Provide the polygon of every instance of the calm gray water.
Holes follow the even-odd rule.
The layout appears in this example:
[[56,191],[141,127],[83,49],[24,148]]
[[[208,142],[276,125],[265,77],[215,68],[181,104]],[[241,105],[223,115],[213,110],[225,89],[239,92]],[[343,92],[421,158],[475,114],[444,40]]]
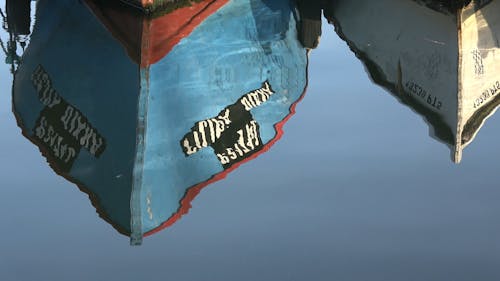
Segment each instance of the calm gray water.
[[[320,46],[310,53],[309,86],[305,98],[298,104],[296,113],[284,127],[285,135],[268,152],[241,166],[226,178],[207,187],[196,197],[188,214],[172,226],[145,239],[141,247],[129,247],[129,238],[120,234],[97,215],[87,196],[51,169],[37,147],[23,137],[12,112],[11,103],[12,76],[7,65],[0,66],[0,169],[2,194],[0,198],[1,224],[0,281],[60,280],[373,280],[387,281],[414,280],[500,280],[500,191],[498,167],[500,135],[499,115],[489,118],[472,144],[465,149],[462,164],[450,162],[449,148],[429,136],[429,127],[421,117],[370,80],[362,64],[325,21]],[[1,31],[2,40],[8,35]]]

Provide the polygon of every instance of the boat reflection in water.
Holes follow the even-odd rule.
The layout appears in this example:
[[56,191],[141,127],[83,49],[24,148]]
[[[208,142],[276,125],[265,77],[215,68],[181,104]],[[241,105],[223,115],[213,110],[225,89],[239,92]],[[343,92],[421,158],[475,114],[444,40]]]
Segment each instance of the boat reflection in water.
[[432,128],[432,135],[449,145],[452,151],[452,159],[456,162],[460,162],[463,148],[471,142],[485,121],[496,109],[500,101],[500,1],[411,1],[389,0],[372,1],[368,0],[336,0],[329,3],[331,12],[327,16],[334,24],[338,33],[348,44],[356,55],[362,60],[374,82],[388,89],[398,100],[407,105],[425,118]]
[[37,145],[56,172],[76,184],[89,195],[99,214],[123,234],[130,235],[132,244],[140,244],[143,236],[151,234],[172,224],[190,208],[190,202],[203,187],[221,178],[244,162],[267,150],[282,134],[281,127],[294,111],[294,107],[303,95],[307,84],[307,53],[298,40],[293,6],[288,0],[258,1],[205,1],[161,15],[153,19],[145,18],[140,11],[106,1],[40,0],[37,5],[36,22],[30,44],[23,57],[23,61],[15,75],[13,90],[14,111],[24,135]]
[[[466,1],[461,4],[445,5],[443,1],[356,0],[352,1],[227,0],[197,1],[174,8],[165,4],[161,13],[158,9],[144,10],[148,1],[128,1],[132,6],[120,2],[99,0],[38,0],[36,12],[36,21],[29,45],[21,59],[17,57],[13,89],[14,112],[25,136],[38,146],[56,172],[76,184],[89,195],[99,214],[120,232],[131,237],[131,244],[140,244],[143,237],[170,226],[189,210],[190,203],[203,187],[222,178],[243,163],[266,151],[282,134],[282,126],[294,112],[294,107],[304,94],[307,83],[307,50],[316,47],[321,33],[321,10],[335,26],[338,33],[365,64],[373,80],[425,118],[431,126],[434,136],[451,147],[453,160],[459,163],[463,147],[471,142],[487,117],[495,111],[500,101],[499,62],[500,19],[495,11],[500,11],[500,1]],[[27,24],[21,18],[14,25],[14,36]],[[382,18],[379,11],[392,15]]]

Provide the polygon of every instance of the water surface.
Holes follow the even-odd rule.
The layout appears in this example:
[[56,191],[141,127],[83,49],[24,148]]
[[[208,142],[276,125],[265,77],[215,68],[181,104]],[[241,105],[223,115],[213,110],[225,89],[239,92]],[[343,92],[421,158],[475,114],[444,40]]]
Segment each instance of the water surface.
[[[0,199],[2,250],[0,254],[0,278],[7,281],[42,280],[291,280],[498,280],[500,257],[500,192],[497,173],[500,137],[500,120],[494,115],[488,119],[475,139],[464,151],[461,164],[451,163],[449,147],[429,136],[429,127],[422,117],[400,102],[384,89],[372,83],[363,65],[334,31],[333,26],[324,21],[320,45],[309,53],[308,84],[306,95],[296,108],[296,113],[284,126],[284,135],[270,150],[235,170],[224,179],[208,186],[195,198],[188,213],[170,227],[145,239],[141,247],[129,247],[129,238],[117,232],[110,224],[99,218],[87,195],[52,170],[37,147],[22,135],[12,111],[11,89],[13,80],[7,64],[0,68],[0,134],[0,163],[2,194]],[[2,31],[2,40],[8,36]]]

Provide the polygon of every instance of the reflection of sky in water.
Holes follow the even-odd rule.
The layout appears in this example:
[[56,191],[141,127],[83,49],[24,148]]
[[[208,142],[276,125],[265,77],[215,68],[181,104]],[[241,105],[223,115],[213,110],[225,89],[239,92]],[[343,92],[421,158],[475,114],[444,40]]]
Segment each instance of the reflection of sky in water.
[[6,66],[1,66],[0,83],[3,91],[0,97],[0,162],[2,194],[0,199],[2,250],[0,254],[0,280],[43,280],[362,280],[498,280],[500,255],[500,190],[496,180],[500,123],[495,115],[489,119],[475,140],[464,152],[463,162],[459,165],[450,163],[448,147],[428,137],[428,127],[421,118],[381,89],[370,82],[362,66],[329,26],[325,25],[320,47],[311,54],[309,91],[297,108],[297,113],[284,127],[285,135],[271,150],[232,173],[226,179],[206,188],[194,201],[191,211],[172,227],[147,238],[142,247],[128,247],[128,238],[117,233],[110,225],[98,218],[86,195],[52,171],[34,146],[21,135],[10,109],[10,76]]

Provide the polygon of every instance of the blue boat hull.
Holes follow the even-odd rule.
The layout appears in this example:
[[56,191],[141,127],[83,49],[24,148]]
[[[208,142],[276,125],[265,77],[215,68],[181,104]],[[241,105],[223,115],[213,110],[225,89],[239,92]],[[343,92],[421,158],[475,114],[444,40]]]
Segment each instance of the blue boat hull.
[[132,237],[132,243],[140,243],[143,235],[151,234],[172,224],[189,209],[191,200],[206,185],[221,178],[242,164],[267,150],[282,134],[281,127],[293,112],[293,108],[303,95],[307,84],[307,53],[297,40],[295,21],[289,1],[231,1],[206,19],[157,63],[142,68],[128,57],[126,51],[79,1],[62,0],[49,2],[41,0],[38,6],[36,27],[21,66],[16,74],[13,92],[15,111],[24,134],[40,147],[56,171],[89,193],[101,215],[123,233]]

